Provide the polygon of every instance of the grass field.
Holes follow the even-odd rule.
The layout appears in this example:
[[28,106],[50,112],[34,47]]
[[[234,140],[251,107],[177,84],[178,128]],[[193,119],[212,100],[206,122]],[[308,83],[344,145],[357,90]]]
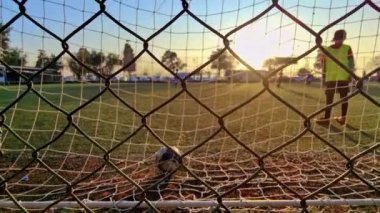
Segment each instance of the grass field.
[[[69,113],[76,111],[73,115],[74,121],[87,134],[107,149],[127,137],[141,125],[141,117],[120,102],[108,91],[80,110],[75,110],[97,94],[105,87],[94,84],[74,84],[58,85],[50,84],[41,86],[35,86],[35,90],[48,99],[58,107]],[[229,131],[248,144],[266,144],[262,146],[252,146],[253,149],[264,152],[302,131],[303,127],[303,118],[265,91],[262,95],[225,117],[224,122]],[[196,144],[202,141],[219,127],[218,120],[207,110],[194,101],[189,95],[182,93],[173,101],[163,106],[148,116],[148,124],[163,140],[172,145],[185,145]],[[49,105],[31,91],[15,105],[5,112],[5,122],[18,134],[32,145],[37,148],[50,141],[55,134],[63,129],[68,123],[66,116]],[[352,140],[348,145],[359,143],[365,145],[376,141],[374,137],[379,134],[378,130],[380,109],[360,95],[350,99],[348,125],[345,129],[334,123],[332,129],[321,128],[314,125],[316,131],[339,142],[344,142]],[[263,87],[259,84],[190,84],[187,89],[204,104],[220,116],[229,111],[258,93]],[[112,86],[112,90],[116,93],[127,103],[143,115],[154,109],[179,92],[181,88],[166,84],[117,84]],[[314,86],[308,87],[301,84],[285,84],[281,89],[272,89],[284,100],[306,115],[310,114],[324,107],[324,97],[322,88]],[[87,144],[79,143],[83,137],[70,126],[65,137],[54,143],[52,149],[68,151],[67,140],[72,142],[71,152],[86,152],[91,142]],[[0,109],[4,108],[28,88],[21,86],[0,87],[1,96],[0,103]],[[132,138],[129,142],[131,153],[141,152],[141,144],[150,152],[156,149],[150,150],[146,143],[154,143],[150,134],[144,129],[141,133]],[[25,146],[12,135],[5,132],[5,136],[2,149],[21,149]],[[380,86],[375,84],[367,88],[372,97],[379,100]],[[334,115],[339,115],[340,105],[334,107]],[[343,130],[343,133],[335,134],[336,129]],[[313,137],[307,137],[308,141],[313,141]]]
[[[179,147],[184,154],[201,143],[202,145],[188,155],[190,161],[189,165],[200,177],[212,179],[225,175],[227,182],[239,178],[240,173],[246,173],[242,179],[254,173],[253,168],[257,168],[257,158],[231,138],[231,134],[257,154],[262,156],[279,146],[286,143],[304,130],[304,119],[297,113],[279,101],[267,91],[245,105],[239,106],[260,92],[264,87],[260,84],[188,83],[188,91],[205,105],[203,107],[179,87],[165,83],[141,83],[137,84],[115,83],[111,85],[113,92],[142,115],[147,115],[147,124],[155,134],[168,144]],[[123,162],[121,168],[137,179],[144,179],[150,174],[147,170],[154,154],[163,145],[144,127],[140,128],[142,117],[131,110],[108,91],[88,104],[86,103],[104,89],[104,85],[92,84],[57,84],[35,85],[34,89],[55,105],[73,117],[73,121],[91,140],[85,137],[72,124],[61,137],[39,152],[41,159],[69,181],[80,180],[80,173],[87,174],[102,162],[104,151],[92,142],[98,143],[105,151],[116,146],[120,146],[110,153],[111,160],[118,165]],[[30,149],[24,143],[28,143],[37,149],[48,143],[68,125],[67,115],[56,110],[30,91],[20,101],[4,112],[5,123],[25,141],[22,142],[3,126],[2,150],[4,154],[0,162],[3,168],[1,174],[3,178],[9,177],[29,162],[33,161]],[[308,131],[302,137],[273,153],[265,159],[268,170],[284,181],[291,177],[297,177],[297,181],[312,181],[310,192],[329,182],[329,176],[333,179],[343,172],[346,161],[331,148]],[[352,157],[378,143],[380,136],[380,108],[358,94],[349,101],[349,110],[348,123],[344,128],[334,121],[330,127],[317,126],[313,121],[311,129],[346,155]],[[309,115],[324,107],[324,94],[319,85],[285,84],[280,88],[270,87],[279,97],[304,114]],[[375,185],[379,186],[379,146],[367,153],[358,166]],[[0,111],[8,106],[22,93],[27,90],[27,86],[0,86]],[[61,180],[50,180],[52,175],[48,172],[29,182],[48,185],[63,184]],[[365,91],[380,102],[380,84],[371,83],[365,86]],[[115,173],[106,173],[113,168],[106,168],[100,172],[103,176],[102,180],[110,180]],[[246,192],[242,189],[238,197],[255,197],[260,200],[259,195]],[[212,113],[223,116],[224,126],[228,131],[221,129],[217,119]],[[273,189],[268,197],[279,198],[274,193],[284,194],[278,189]],[[340,104],[333,109],[333,115],[340,115]],[[306,175],[306,180],[290,173],[301,170],[299,176]],[[222,182],[210,181],[223,191]],[[10,182],[20,183],[21,173]],[[169,103],[165,101],[179,93],[178,97]],[[31,193],[43,193],[43,189],[34,191],[30,185]],[[14,187],[14,194],[23,191]],[[124,141],[137,130],[133,137]],[[363,164],[368,165],[367,169],[362,169]],[[30,168],[41,168],[34,164]],[[189,177],[181,171],[182,177]],[[326,181],[318,183],[325,176]],[[350,193],[345,191],[344,193],[350,198]],[[130,189],[126,189],[120,198]],[[74,171],[70,176],[68,170]],[[342,189],[337,186],[337,191]],[[300,194],[308,194],[304,191]]]

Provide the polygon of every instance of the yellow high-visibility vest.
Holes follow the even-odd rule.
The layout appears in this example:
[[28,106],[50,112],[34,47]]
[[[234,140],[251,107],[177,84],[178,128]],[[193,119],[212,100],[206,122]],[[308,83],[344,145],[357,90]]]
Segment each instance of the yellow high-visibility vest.
[[[325,80],[326,82],[331,81],[346,81],[350,80],[350,74],[336,63],[330,58],[326,55],[325,58]],[[348,52],[351,46],[343,44],[338,48],[337,49],[330,47],[326,48],[328,52],[341,62],[343,64],[348,67],[349,63],[348,56]]]

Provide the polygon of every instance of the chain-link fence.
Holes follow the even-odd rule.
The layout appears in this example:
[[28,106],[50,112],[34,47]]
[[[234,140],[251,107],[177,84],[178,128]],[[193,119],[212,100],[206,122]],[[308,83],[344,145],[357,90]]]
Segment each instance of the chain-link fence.
[[[380,107],[379,101],[363,89],[364,80],[380,71],[380,66],[361,77],[357,75],[322,46],[322,34],[335,25],[367,6],[379,13],[380,9],[372,0],[365,0],[341,17],[325,26],[318,33],[281,6],[278,0],[273,0],[268,8],[225,34],[221,33],[194,14],[186,0],[179,1],[182,5],[182,10],[163,26],[145,39],[134,30],[127,27],[108,12],[106,1],[96,1],[99,6],[99,10],[63,39],[28,14],[27,1],[13,1],[19,8],[17,14],[1,26],[0,33],[12,27],[14,22],[23,17],[60,42],[62,50],[52,61],[29,77],[18,71],[1,60],[1,64],[21,78],[26,90],[21,90],[16,99],[6,105],[0,112],[0,127],[18,140],[31,151],[30,156],[19,169],[6,175],[1,175],[1,196],[0,207],[15,207],[25,211],[30,208],[42,208],[46,210],[52,208],[65,207],[70,208],[75,206],[90,211],[94,209],[104,207],[105,203],[90,204],[77,195],[77,187],[81,184],[87,182],[106,167],[110,168],[123,178],[123,184],[128,184],[136,189],[135,199],[124,206],[122,202],[109,202],[105,207],[125,208],[129,211],[133,211],[142,207],[147,207],[159,212],[160,207],[187,207],[195,207],[199,204],[191,203],[165,202],[159,203],[150,198],[151,191],[166,182],[176,171],[158,177],[151,182],[143,185],[135,180],[132,176],[121,169],[119,165],[110,159],[110,155],[127,143],[143,129],[147,130],[160,144],[171,149],[171,145],[156,133],[148,122],[149,118],[168,104],[174,101],[181,95],[185,94],[189,97],[217,120],[219,125],[215,132],[207,138],[185,152],[179,157],[183,162],[191,154],[214,138],[220,131],[224,131],[234,141],[236,145],[255,158],[256,169],[241,182],[221,193],[186,164],[182,165],[184,171],[206,189],[214,198],[212,202],[201,204],[216,206],[214,210],[223,210],[230,211],[232,206],[236,205],[241,208],[253,205],[242,201],[235,203],[231,202],[228,196],[261,175],[265,175],[272,183],[293,196],[295,201],[289,201],[279,205],[295,206],[307,211],[315,196],[329,189],[350,176],[354,177],[367,192],[362,195],[362,203],[360,200],[331,203],[325,205],[379,205],[379,183],[378,154],[371,155],[375,162],[368,176],[364,176],[357,171],[357,161],[379,149],[380,143],[377,141],[353,156],[349,156],[338,148],[334,143],[323,137],[312,128],[313,119],[327,108],[333,107],[359,96],[363,97],[377,107]],[[315,50],[320,50],[348,73],[355,81],[355,90],[346,97],[306,115],[289,100],[282,98],[270,84],[270,79],[285,68],[307,56]],[[287,64],[277,67],[267,75],[263,75],[252,67],[245,61],[230,47],[231,37],[245,27],[255,22],[266,15],[275,8],[308,32],[314,37],[315,43],[310,49],[294,58]],[[309,134],[321,141],[343,159],[345,164],[344,172],[337,176],[332,181],[305,195],[294,189],[277,176],[271,170],[265,160],[271,157],[277,152],[301,139],[305,134]],[[283,104],[291,111],[303,119],[303,128],[296,135],[280,145],[263,154],[255,151],[233,134],[225,124],[225,120],[232,114],[261,97],[265,92]],[[143,44],[143,49],[127,64],[111,75],[103,75],[84,63],[71,51],[68,41],[80,31],[101,15],[105,16],[121,28],[132,35]],[[220,52],[197,68],[184,78],[180,77],[175,71],[166,67],[157,55],[149,49],[152,40],[184,15],[188,15],[223,41],[224,45]],[[254,95],[222,114],[218,113],[190,91],[188,80],[208,66],[225,52],[229,52],[237,60],[261,79],[262,89]],[[135,63],[144,53],[151,57],[180,82],[179,91],[148,112],[144,113],[124,99],[111,87],[113,78]],[[67,111],[40,93],[33,83],[33,79],[42,74],[66,53],[77,63],[104,81],[104,87],[95,95],[84,102],[73,110]],[[109,149],[104,147],[97,141],[86,133],[75,121],[74,115],[84,109],[95,100],[103,96],[107,91],[125,107],[134,112],[140,120],[138,127],[118,144]],[[33,146],[29,141],[22,137],[7,122],[6,113],[29,94],[34,94],[42,101],[63,115],[67,121],[66,125],[50,140],[45,142],[40,146]],[[41,153],[44,149],[55,144],[70,128],[74,128],[83,137],[100,150],[101,160],[91,168],[91,172],[87,173],[74,181],[70,181],[45,161]],[[36,206],[31,202],[17,198],[9,187],[10,182],[30,169],[34,164],[38,164],[42,169],[54,177],[64,185],[65,195],[57,198],[51,197],[49,201],[39,199],[41,206]],[[276,205],[276,201],[269,202],[255,205]],[[65,200],[71,200],[76,202],[65,203]],[[373,179],[367,180],[372,175]]]

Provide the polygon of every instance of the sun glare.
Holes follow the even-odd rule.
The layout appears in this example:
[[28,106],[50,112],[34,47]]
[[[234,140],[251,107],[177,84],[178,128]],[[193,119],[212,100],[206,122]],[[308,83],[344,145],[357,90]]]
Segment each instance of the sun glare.
[[[292,52],[292,47],[291,42],[287,43],[280,43],[280,41],[288,40],[288,36],[290,38],[291,34],[284,32],[273,32],[266,34],[264,28],[260,29],[255,28],[255,30],[250,28],[241,30],[237,33],[236,38],[233,42],[232,46],[234,51],[247,63],[251,66],[256,69],[262,69],[264,61],[269,58],[276,57],[282,57],[291,56]],[[239,68],[245,68],[241,64]]]

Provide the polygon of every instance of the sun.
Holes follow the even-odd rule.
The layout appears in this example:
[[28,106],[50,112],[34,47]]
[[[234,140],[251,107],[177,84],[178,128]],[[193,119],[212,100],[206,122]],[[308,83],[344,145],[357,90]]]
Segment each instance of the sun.
[[[247,29],[243,29],[237,32],[236,36],[231,45],[231,47],[244,61],[255,69],[263,69],[263,64],[266,59],[274,57],[285,56],[290,56],[292,51],[292,45],[288,44],[279,44],[280,36],[284,36],[288,37],[287,33],[281,33],[277,32],[265,33],[265,29],[255,28],[257,30],[253,30],[251,27]],[[237,69],[242,69],[247,68],[243,65],[239,65]],[[285,40],[282,37],[281,40]]]

